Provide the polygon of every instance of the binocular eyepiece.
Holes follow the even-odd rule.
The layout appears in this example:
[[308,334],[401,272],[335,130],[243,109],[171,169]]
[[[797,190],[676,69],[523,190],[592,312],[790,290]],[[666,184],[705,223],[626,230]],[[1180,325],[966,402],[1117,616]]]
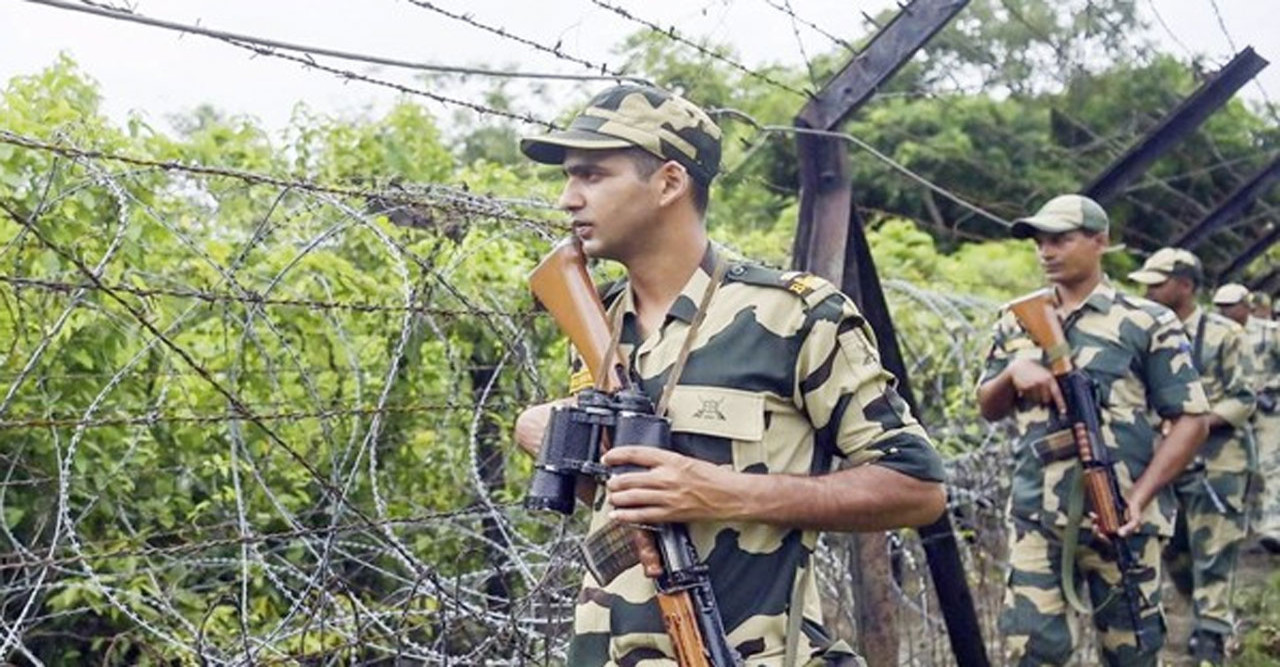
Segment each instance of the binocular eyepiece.
[[670,420],[653,414],[653,406],[648,396],[634,386],[611,395],[592,389],[579,392],[577,406],[554,407],[543,437],[529,492],[524,501],[525,508],[554,511],[570,516],[574,511],[576,482],[580,476],[586,476],[601,482],[611,474],[630,472],[632,467],[608,469],[599,462],[603,451],[613,446],[645,446],[670,448]]

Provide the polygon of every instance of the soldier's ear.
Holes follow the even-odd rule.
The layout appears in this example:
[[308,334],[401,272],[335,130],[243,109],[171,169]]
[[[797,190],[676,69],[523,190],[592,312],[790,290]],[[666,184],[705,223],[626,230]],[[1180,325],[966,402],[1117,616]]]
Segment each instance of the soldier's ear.
[[660,167],[657,175],[660,179],[661,187],[659,203],[665,207],[678,201],[682,196],[691,195],[693,183],[692,178],[684,166],[670,159]]

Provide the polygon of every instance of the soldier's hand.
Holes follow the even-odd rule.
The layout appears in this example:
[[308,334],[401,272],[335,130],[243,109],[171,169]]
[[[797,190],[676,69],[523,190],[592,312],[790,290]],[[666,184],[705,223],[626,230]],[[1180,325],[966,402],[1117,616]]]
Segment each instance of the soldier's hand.
[[1066,412],[1066,404],[1056,379],[1051,371],[1036,361],[1024,358],[1018,358],[1010,362],[1007,371],[1015,391],[1019,397],[1026,397],[1039,404],[1053,404],[1061,414]]
[[530,454],[536,456],[540,447],[542,438],[548,424],[553,408],[559,406],[568,406],[576,403],[576,398],[567,397],[527,408],[518,416],[515,427],[515,441],[524,450]]
[[1130,490],[1130,494],[1126,501],[1127,507],[1124,522],[1117,531],[1118,535],[1123,538],[1136,533],[1142,524],[1146,506],[1150,503],[1151,497],[1136,487]]
[[601,459],[606,466],[639,466],[647,470],[612,475],[607,483],[611,505],[610,518],[623,522],[650,524],[730,519],[728,514],[736,504],[735,484],[737,473],[708,462],[652,447],[625,446],[612,448]]

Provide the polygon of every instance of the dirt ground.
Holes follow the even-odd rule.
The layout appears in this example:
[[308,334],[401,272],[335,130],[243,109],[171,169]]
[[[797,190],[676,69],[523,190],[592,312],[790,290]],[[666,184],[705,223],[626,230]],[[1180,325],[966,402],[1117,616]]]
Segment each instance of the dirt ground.
[[[1181,595],[1166,578],[1163,595],[1168,630],[1168,635],[1163,653],[1164,665],[1171,667],[1186,667],[1194,665],[1186,649],[1191,630],[1191,608],[1189,600]],[[1267,553],[1250,540],[1241,556],[1234,588],[1239,591],[1266,584],[1268,579],[1280,565],[1280,556]],[[1249,618],[1237,618],[1238,623],[1248,624]]]

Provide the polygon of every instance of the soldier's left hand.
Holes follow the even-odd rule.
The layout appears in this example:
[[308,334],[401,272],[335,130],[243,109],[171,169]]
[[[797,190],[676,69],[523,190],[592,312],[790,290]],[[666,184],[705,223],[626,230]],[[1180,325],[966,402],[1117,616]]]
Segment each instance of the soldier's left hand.
[[1123,538],[1135,534],[1141,527],[1146,506],[1152,501],[1150,497],[1140,493],[1136,490],[1131,490],[1130,495],[1126,500],[1127,507],[1126,516],[1116,533]]
[[608,481],[609,501],[613,508],[609,518],[628,523],[684,523],[692,521],[721,520],[732,518],[732,511],[741,504],[741,495],[737,489],[738,473],[711,463],[669,451],[648,447],[631,446],[613,448],[602,457],[602,463],[611,467],[629,465],[644,467],[648,470],[612,475]]

